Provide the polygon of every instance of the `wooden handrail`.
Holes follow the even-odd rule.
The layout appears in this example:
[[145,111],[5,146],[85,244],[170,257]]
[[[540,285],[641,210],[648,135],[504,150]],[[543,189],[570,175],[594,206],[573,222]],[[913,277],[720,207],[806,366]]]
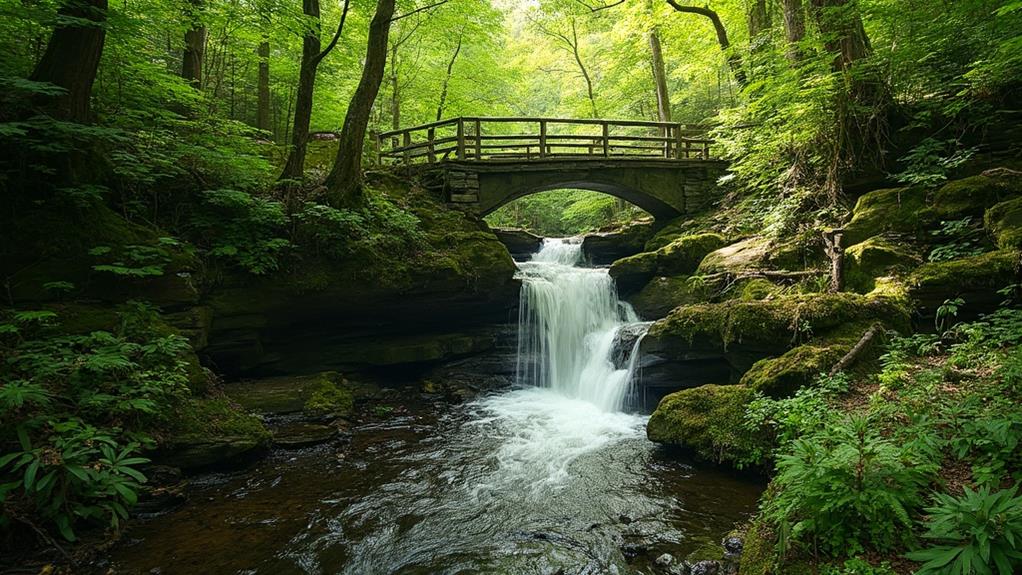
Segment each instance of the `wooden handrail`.
[[[490,159],[514,157],[535,160],[554,158],[605,158],[614,157],[657,158],[678,160],[691,159],[710,159],[713,141],[705,137],[707,128],[683,123],[633,120],[584,119],[541,117],[458,117],[374,135],[374,151],[380,160],[408,164],[425,162],[429,164],[449,160],[483,161]],[[597,126],[599,130],[583,130],[579,133],[562,133],[563,128],[573,126]],[[532,124],[536,128],[508,129],[510,124]],[[438,130],[444,131],[438,138]]]

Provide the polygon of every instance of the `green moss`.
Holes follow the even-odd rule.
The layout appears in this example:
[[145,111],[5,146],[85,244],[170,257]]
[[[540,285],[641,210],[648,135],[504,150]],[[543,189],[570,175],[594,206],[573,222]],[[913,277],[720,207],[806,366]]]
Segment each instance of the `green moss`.
[[890,232],[920,236],[925,232],[926,228],[934,219],[926,198],[926,190],[919,188],[895,188],[877,190],[861,196],[855,206],[852,219],[844,228],[844,240],[846,245],[855,245],[871,237]]
[[754,391],[742,385],[721,386],[717,385],[705,385],[700,387],[675,392],[663,398],[647,424],[647,436],[651,441],[679,446],[693,451],[703,458],[719,463],[740,461],[747,458],[761,446],[761,440],[744,426],[745,409],[754,396]]
[[985,227],[994,237],[999,248],[1022,248],[1022,197],[999,203],[988,210],[984,217]]
[[658,255],[649,251],[638,254],[617,260],[610,266],[609,273],[616,283],[620,293],[631,293],[643,287],[656,273]]
[[951,295],[969,288],[1002,288],[1013,281],[1019,264],[1019,252],[1015,250],[1005,249],[976,256],[943,262],[933,262],[922,265],[911,273],[907,281],[913,295],[923,292],[937,291]]
[[707,255],[698,266],[698,274],[705,275],[720,273],[729,273],[736,274],[743,271],[771,269],[776,270],[800,270],[805,268],[806,258],[804,249],[795,242],[778,242],[765,237],[755,236],[715,250]]
[[695,216],[685,215],[674,219],[668,222],[653,235],[645,244],[644,251],[652,252],[664,247],[681,237],[705,233],[712,229],[712,214],[707,213]]
[[923,259],[902,244],[881,236],[875,236],[848,248],[845,252],[845,279],[848,287],[860,293],[867,293],[874,289],[877,278],[908,271],[921,263]]
[[777,563],[776,550],[776,536],[763,520],[757,518],[748,527],[742,537],[743,541],[743,550],[741,558],[741,575],[771,575],[777,572],[773,569]]
[[775,398],[789,397],[802,387],[811,383],[821,373],[825,373],[851,349],[855,342],[846,340],[840,343],[818,344],[809,344],[795,347],[779,357],[759,360],[743,376],[740,383],[751,389]]
[[983,215],[985,209],[1020,191],[1020,183],[1019,178],[998,178],[983,176],[976,176],[948,182],[934,194],[932,209],[937,217],[947,220],[958,219],[968,216],[978,217]]
[[342,416],[350,415],[353,410],[354,402],[352,393],[343,377],[340,382],[330,378],[322,378],[313,389],[312,393],[304,406],[307,411]]
[[758,343],[775,347],[785,347],[790,342],[824,335],[828,331],[852,322],[875,320],[899,330],[907,330],[909,323],[907,311],[894,302],[850,293],[789,295],[770,300],[750,302],[729,302],[683,306],[678,308],[652,326],[647,337],[664,345],[673,342],[690,344],[697,340],[724,348],[733,343]]
[[693,273],[698,267],[706,255],[726,245],[726,240],[722,235],[714,233],[704,233],[695,235],[683,236],[656,251],[657,273],[664,276],[677,275],[687,275]]
[[238,409],[226,399],[189,399],[181,403],[172,410],[167,427],[169,434],[164,443],[172,445],[207,440],[214,438],[242,438],[252,440],[260,444],[266,444],[270,436],[260,419]]
[[640,316],[647,319],[664,317],[671,310],[679,306],[705,302],[713,291],[697,278],[693,279],[688,276],[676,276],[674,277],[656,277],[647,283],[637,295],[633,296],[630,300],[636,311]]
[[780,293],[780,288],[775,284],[763,278],[754,278],[744,282],[741,288],[740,295],[737,297],[742,301],[746,302],[763,300]]

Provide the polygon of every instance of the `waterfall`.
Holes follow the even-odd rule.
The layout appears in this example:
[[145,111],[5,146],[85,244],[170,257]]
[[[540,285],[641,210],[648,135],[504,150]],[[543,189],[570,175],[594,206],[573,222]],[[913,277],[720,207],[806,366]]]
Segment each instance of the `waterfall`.
[[615,349],[620,345],[623,327],[639,321],[630,305],[618,299],[614,283],[606,269],[582,267],[581,239],[545,239],[541,250],[528,262],[519,263],[519,277],[523,283],[520,297],[517,377],[520,384],[551,389],[567,397],[584,400],[606,412],[621,411],[629,393],[636,364],[637,350],[645,325],[623,362],[615,362]]

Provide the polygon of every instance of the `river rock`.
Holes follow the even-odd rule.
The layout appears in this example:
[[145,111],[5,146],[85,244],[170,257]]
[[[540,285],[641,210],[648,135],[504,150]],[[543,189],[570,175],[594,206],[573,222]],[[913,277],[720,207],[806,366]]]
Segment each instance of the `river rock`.
[[585,236],[582,243],[582,251],[585,258],[593,265],[608,265],[616,260],[642,252],[645,244],[653,236],[653,222],[644,222],[630,225],[614,231],[590,234]]
[[691,566],[690,575],[719,575],[720,569],[720,564],[718,561],[710,560],[703,560],[705,561],[700,561]]
[[528,260],[531,256],[539,250],[543,242],[543,238],[528,231],[520,229],[500,228],[493,228],[493,232],[499,241],[505,245],[513,258],[520,261]]
[[668,553],[663,553],[655,560],[655,564],[660,567],[667,567],[671,566],[674,561],[674,557]]

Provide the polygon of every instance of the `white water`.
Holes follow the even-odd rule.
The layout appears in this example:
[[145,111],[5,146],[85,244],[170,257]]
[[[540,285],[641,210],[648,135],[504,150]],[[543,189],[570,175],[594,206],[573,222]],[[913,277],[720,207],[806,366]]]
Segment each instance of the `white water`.
[[531,261],[519,264],[522,287],[520,303],[517,390],[481,400],[477,404],[481,412],[474,424],[502,438],[493,455],[497,469],[472,490],[476,497],[495,492],[542,491],[547,488],[559,489],[572,484],[571,465],[581,456],[622,440],[643,437],[646,418],[622,412],[634,378],[640,337],[634,343],[626,366],[614,365],[615,345],[620,329],[639,320],[629,304],[619,301],[608,270],[581,267],[581,245],[578,239],[547,239]]

